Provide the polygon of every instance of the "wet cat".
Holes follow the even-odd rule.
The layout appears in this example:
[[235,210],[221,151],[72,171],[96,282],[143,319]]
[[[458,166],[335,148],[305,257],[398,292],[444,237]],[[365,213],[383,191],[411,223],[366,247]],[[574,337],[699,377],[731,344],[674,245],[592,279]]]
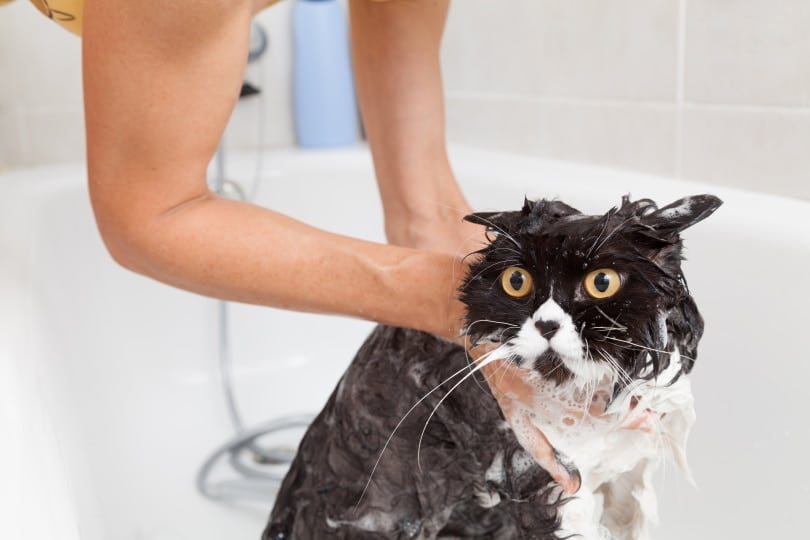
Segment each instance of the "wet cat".
[[[506,421],[484,378],[460,346],[418,331],[381,326],[373,331],[306,434],[278,495],[262,540],[479,538],[484,539],[557,539],[576,533],[585,538],[644,538],[655,515],[655,500],[649,477],[668,449],[684,467],[683,448],[694,414],[687,375],[694,365],[704,325],[681,272],[681,231],[710,215],[722,203],[714,196],[702,195],[685,198],[659,209],[651,200],[628,200],[603,215],[585,215],[560,201],[526,201],[520,211],[472,214],[465,219],[487,227],[490,243],[477,253],[459,293],[467,308],[466,331],[473,344],[487,344],[493,349],[478,365],[501,358],[524,373],[534,390],[535,402]],[[566,496],[550,475],[525,451],[522,422],[532,424],[546,435],[564,466],[582,483],[577,496]]]

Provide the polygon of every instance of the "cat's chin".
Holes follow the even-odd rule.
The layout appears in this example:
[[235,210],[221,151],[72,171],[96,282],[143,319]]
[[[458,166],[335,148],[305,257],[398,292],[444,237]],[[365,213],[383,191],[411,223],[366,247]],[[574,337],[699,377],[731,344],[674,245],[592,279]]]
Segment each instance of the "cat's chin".
[[616,375],[615,371],[605,364],[588,359],[565,357],[553,349],[547,349],[531,362],[523,360],[519,364],[537,373],[541,379],[549,381],[558,385],[567,384],[572,384],[576,387],[583,388],[591,388],[606,381],[615,381]]
[[571,381],[575,376],[573,372],[566,366],[565,362],[559,354],[552,350],[548,349],[535,359],[533,367],[536,372],[540,374],[543,379],[555,382],[558,385]]

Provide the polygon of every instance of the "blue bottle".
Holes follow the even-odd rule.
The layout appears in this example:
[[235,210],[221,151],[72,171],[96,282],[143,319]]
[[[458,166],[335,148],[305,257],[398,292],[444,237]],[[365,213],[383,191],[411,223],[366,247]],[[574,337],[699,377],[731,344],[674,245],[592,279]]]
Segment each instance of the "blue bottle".
[[297,0],[293,10],[294,70],[294,110],[297,139],[300,146],[310,148],[334,147],[352,144],[358,139],[358,115],[350,59],[347,20],[337,0]]

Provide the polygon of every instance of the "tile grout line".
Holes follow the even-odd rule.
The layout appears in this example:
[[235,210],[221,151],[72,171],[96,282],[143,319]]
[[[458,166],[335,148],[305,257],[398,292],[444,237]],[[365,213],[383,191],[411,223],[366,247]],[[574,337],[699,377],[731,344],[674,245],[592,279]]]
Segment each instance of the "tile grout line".
[[29,165],[29,148],[30,144],[27,126],[25,120],[25,113],[23,107],[18,105],[14,110],[14,117],[18,139],[17,152],[16,159],[12,159],[12,166],[24,166]]
[[499,92],[495,93],[459,91],[451,91],[446,94],[447,99],[490,101],[521,101],[540,104],[555,105],[573,105],[593,107],[606,106],[623,107],[658,108],[672,108],[726,112],[767,113],[798,115],[810,115],[810,107],[797,107],[778,105],[728,104],[714,103],[704,103],[685,100],[680,104],[675,101],[636,100],[616,98],[590,98],[537,96],[527,94]]
[[729,112],[760,113],[803,115],[810,114],[810,107],[799,106],[773,105],[732,104],[716,103],[704,103],[685,100],[681,107],[685,109],[700,109]]
[[609,105],[614,106],[661,107],[671,107],[674,102],[670,101],[639,100],[616,98],[589,98],[554,96],[541,96],[511,92],[481,92],[459,91],[446,91],[446,99],[462,99],[488,101],[503,101],[507,100],[522,101],[546,104],[593,106]]

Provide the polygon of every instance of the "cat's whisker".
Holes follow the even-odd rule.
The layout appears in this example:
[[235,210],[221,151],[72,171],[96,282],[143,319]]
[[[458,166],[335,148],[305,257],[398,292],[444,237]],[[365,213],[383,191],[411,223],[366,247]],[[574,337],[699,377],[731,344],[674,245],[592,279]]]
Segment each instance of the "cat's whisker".
[[[584,358],[586,362],[593,362],[593,358],[591,354],[590,353],[590,348],[589,341],[585,340],[584,343],[585,343],[585,347]],[[582,341],[582,332],[580,332],[580,338]],[[583,326],[583,331],[584,329],[584,324]]]
[[613,320],[610,327],[602,326],[597,326],[591,327],[600,331],[605,331],[609,334],[614,331],[625,332],[628,330],[628,327],[623,325],[618,324],[618,321]]
[[[460,207],[440,202],[435,202],[436,207],[446,211],[448,210],[456,214],[461,218],[468,214],[469,209],[465,207]],[[455,251],[460,253],[462,247],[469,241],[480,238],[480,234],[477,231],[468,235],[460,241]],[[479,240],[479,244],[486,247],[487,243]],[[475,252],[465,255],[465,258],[470,255],[474,254]]]
[[[502,343],[503,336],[508,329],[513,328],[519,328],[519,326],[514,324],[505,322],[488,319],[477,319],[469,324],[463,331],[463,335],[470,337],[472,343],[478,344],[480,342],[471,338],[472,331],[475,324],[486,322],[503,326],[498,332],[498,337],[493,339],[495,333],[493,333],[488,336],[483,336],[484,338],[489,337],[493,342]],[[469,369],[473,369],[474,362],[470,359],[469,351],[465,349],[465,356]],[[476,383],[483,392],[489,393],[486,389],[481,386],[476,378]]]
[[523,250],[521,244],[510,235],[503,229],[490,220],[485,218],[479,218],[489,224],[489,227],[501,234],[506,238],[512,242],[519,250]]
[[516,324],[507,322],[490,319],[477,319],[468,325],[467,325],[463,333],[469,337],[471,333],[472,329],[476,324],[486,322],[503,326],[509,328],[518,328],[521,326]]
[[471,284],[479,277],[484,273],[495,267],[501,266],[506,267],[512,264],[522,264],[523,261],[520,259],[506,259],[506,260],[494,262],[487,266],[483,268],[478,272],[467,279],[467,283],[461,287],[461,290],[465,290],[466,286]]
[[504,246],[498,246],[500,247],[495,247],[486,251],[490,254],[493,254],[500,251],[504,251],[509,253],[513,253],[517,255],[522,258],[524,254],[516,249],[510,247]]
[[588,251],[585,258],[590,258],[590,257],[606,230],[608,226],[611,215],[611,212],[608,212],[603,219],[603,224],[601,229]]
[[[625,384],[630,384],[630,378],[622,368],[614,361],[612,362],[603,356],[599,350],[595,350],[610,367],[613,375],[610,377],[609,384],[614,387],[617,378]],[[597,362],[588,346],[586,353],[586,358],[591,362]]]
[[636,217],[629,217],[615,226],[611,232],[605,236],[601,242],[593,251],[598,251],[616,232],[620,230],[628,223],[632,221]]
[[604,354],[605,354],[608,361],[613,367],[616,373],[619,377],[622,382],[626,385],[631,385],[633,382],[633,378],[627,372],[611,354],[604,350]]
[[[420,472],[422,471],[421,464],[421,444],[430,421],[433,417],[438,409],[452,392],[465,381],[486,365],[499,359],[503,353],[500,347],[482,355],[477,361],[475,368],[471,370],[448,391],[438,402],[428,417],[420,434],[419,441],[417,447],[417,465]],[[462,369],[467,370],[467,365]]]
[[502,386],[505,375],[509,374],[513,377],[515,376],[514,371],[509,371],[508,367],[511,362],[507,359],[500,364],[495,372],[490,376],[494,379],[500,372],[500,378],[497,385]]
[[[611,340],[615,342],[623,343],[627,345],[632,348],[654,352],[663,354],[672,355],[675,351],[668,351],[645,346],[634,342],[617,338],[610,336],[603,336],[607,339]],[[691,361],[695,361],[695,359],[683,354],[679,352],[679,356],[686,359]]]
[[625,385],[629,385],[632,384],[632,379],[627,372],[623,369],[615,358],[604,350],[596,349],[597,354],[611,367]]
[[560,360],[558,360],[556,366],[550,371],[546,374],[545,375],[546,378],[550,377],[551,375],[564,366],[564,363]]
[[617,330],[624,331],[628,329],[628,327],[622,325],[612,324],[610,325],[612,326],[601,326],[595,325],[590,327],[591,329],[609,331],[613,330]]
[[606,314],[599,306],[594,306],[596,310],[598,310],[602,316],[603,316],[607,319],[612,323],[618,327],[622,325],[615,319]]
[[469,369],[466,365],[453,373],[444,380],[435,386],[417,401],[401,418],[392,431],[385,443],[369,475],[369,477],[356,503],[353,511],[356,511],[360,504],[371,483],[374,474],[379,465],[384,453],[392,440],[397,431],[407,418],[421,403],[442,386]]

